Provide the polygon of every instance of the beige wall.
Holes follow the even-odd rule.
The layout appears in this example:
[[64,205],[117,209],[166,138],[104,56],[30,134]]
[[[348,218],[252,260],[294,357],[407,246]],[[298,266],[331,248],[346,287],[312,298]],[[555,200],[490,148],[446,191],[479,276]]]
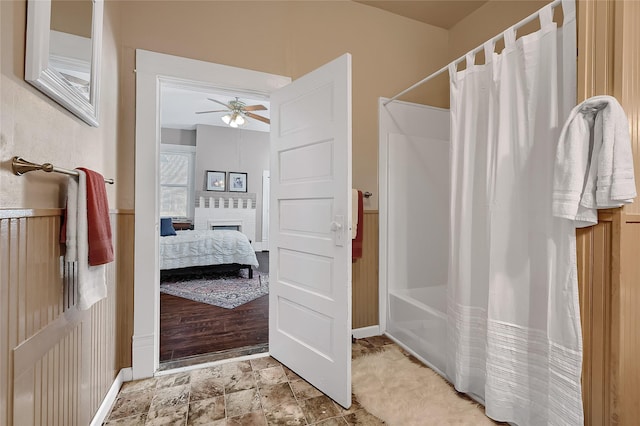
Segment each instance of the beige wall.
[[[138,48],[284,75],[296,78],[348,51],[353,54],[353,166],[354,186],[374,192],[365,209],[377,209],[377,99],[381,96],[392,96],[539,7],[547,1],[490,1],[448,32],[360,4],[347,1],[315,2],[279,2],[173,1],[105,2],[106,12],[100,128],[91,128],[24,81],[24,46],[26,11],[25,2],[2,2],[2,117],[0,124],[2,131],[2,168],[0,172],[0,207],[59,207],[62,201],[61,178],[38,173],[23,177],[14,177],[8,170],[8,161],[15,154],[37,162],[50,162],[63,167],[88,166],[116,178],[117,184],[109,189],[111,207],[133,208],[135,97],[134,51]],[[445,77],[402,98],[409,101],[420,101],[442,106],[447,104],[448,92]],[[228,49],[231,34],[241,34],[234,41],[236,49]],[[120,37],[122,50],[118,54],[116,37]],[[121,106],[119,121],[116,115],[119,101]],[[118,66],[120,71],[120,83],[118,87]]]
[[[450,29],[449,60],[453,60],[463,55],[470,50],[475,48],[524,18],[535,12],[545,5],[551,2],[550,0],[538,0],[534,1],[526,0],[513,1],[495,0],[490,0]],[[526,32],[518,31],[518,37]]]
[[[346,52],[353,54],[353,185],[376,194],[365,205],[366,210],[377,209],[378,152],[378,97],[394,95],[533,11],[546,2],[492,1],[450,31],[429,26],[363,5],[346,1],[305,2],[155,1],[126,2],[107,0],[105,6],[100,128],[90,127],[24,81],[26,1],[0,1],[0,208],[53,208],[63,206],[65,177],[35,172],[19,178],[10,173],[10,158],[16,154],[36,162],[51,162],[62,167],[88,166],[116,179],[116,185],[107,187],[111,208],[130,209],[134,207],[135,81],[135,52],[137,48],[289,76],[294,79]],[[370,253],[356,265],[353,288],[364,305],[358,307],[356,326],[373,325],[377,317],[377,251],[372,243]],[[132,306],[132,266],[128,263],[118,275],[118,318],[126,318],[118,327],[119,367],[130,365],[130,349]],[[448,88],[444,78],[409,94],[403,100],[447,104]],[[133,215],[130,211],[125,214],[126,230],[117,241],[124,260],[132,261]],[[365,219],[372,242],[377,236],[377,214]],[[34,237],[35,244],[58,245],[51,241]],[[5,417],[7,407],[0,404],[0,419]],[[30,256],[24,265],[38,264]],[[235,42],[236,49],[228,48],[231,41]]]
[[[116,173],[118,118],[118,64],[119,2],[105,2],[102,78],[102,100],[100,104],[100,128],[92,128],[24,81],[26,18],[26,1],[0,1],[0,248],[2,276],[0,280],[0,368],[0,424],[36,425],[34,417],[40,412],[42,424],[89,424],[120,367],[131,365],[130,350],[122,341],[130,343],[131,327],[121,320],[131,317],[131,306],[127,304],[132,286],[131,268],[116,277],[122,263],[118,253],[117,263],[108,265],[108,298],[83,313],[62,315],[63,289],[74,276],[61,272],[60,247],[57,243],[66,181],[63,175],[34,172],[21,177],[14,176],[10,170],[10,160],[15,154],[38,163],[47,162],[66,168],[86,166],[116,179],[117,185],[107,188],[111,208],[116,207],[117,189],[121,182]],[[114,245],[129,248],[132,227],[128,226],[128,242],[121,242],[117,224],[114,228]],[[24,329],[26,323],[34,326],[28,334],[16,332]],[[10,208],[38,209],[13,212]],[[128,214],[128,223],[133,224],[133,214]],[[115,333],[114,329],[121,327],[124,332]]]
[[[551,0],[519,0],[515,1],[495,0],[490,0],[466,17],[450,29],[447,53],[447,57],[443,60],[435,60],[435,70],[439,69],[473,49],[536,11],[546,4]],[[449,73],[446,71],[431,80],[399,98],[400,100],[419,103],[448,108],[449,104]],[[518,36],[537,30],[537,23],[527,25],[518,31]],[[496,46],[496,51],[500,51],[503,46],[502,41],[497,41]],[[482,63],[484,54],[477,54],[477,63]],[[430,72],[425,72],[418,80],[422,79],[430,75]],[[465,68],[464,62],[458,65],[460,70]]]
[[[123,52],[121,68],[123,103],[123,116],[121,136],[121,152],[118,175],[121,179],[125,177],[129,185],[119,196],[118,202],[125,207],[133,206],[134,99],[135,91],[133,68],[136,48],[197,59],[297,78],[346,52],[353,54],[353,185],[377,194],[377,152],[378,148],[377,99],[381,96],[391,96],[423,77],[447,60],[447,31],[349,1],[297,2],[153,1],[122,3]],[[365,206],[366,210],[377,208],[377,197],[373,196]],[[236,47],[230,49],[231,41]]]
[[105,2],[105,8],[100,115],[100,128],[94,128],[89,126],[24,80],[24,70],[26,22],[26,1],[0,1],[1,14],[0,35],[2,47],[0,88],[0,208],[49,208],[62,206],[64,198],[64,176],[36,172],[20,177],[14,176],[10,170],[10,160],[16,154],[36,163],[50,162],[65,169],[83,166],[96,170],[108,177],[115,177],[117,184],[108,188],[108,194],[111,207],[116,207],[117,192],[123,182],[117,174],[116,164],[118,121],[118,63],[117,44],[119,2]]

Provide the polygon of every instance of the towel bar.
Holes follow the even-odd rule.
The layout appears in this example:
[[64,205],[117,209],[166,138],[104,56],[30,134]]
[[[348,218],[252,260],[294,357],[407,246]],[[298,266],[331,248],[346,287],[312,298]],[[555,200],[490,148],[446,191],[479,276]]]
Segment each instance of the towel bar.
[[[70,170],[62,168],[57,167],[49,163],[38,164],[30,162],[18,156],[14,156],[12,162],[12,170],[15,175],[19,176],[29,172],[37,170],[41,170],[47,172],[53,172],[75,176],[78,176],[78,172],[74,170]],[[104,178],[105,183],[114,184],[114,179],[110,179]]]

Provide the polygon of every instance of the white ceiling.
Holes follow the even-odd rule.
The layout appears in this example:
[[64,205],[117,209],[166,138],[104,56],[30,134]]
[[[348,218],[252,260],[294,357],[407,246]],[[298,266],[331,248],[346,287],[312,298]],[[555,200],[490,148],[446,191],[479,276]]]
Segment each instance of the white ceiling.
[[[196,111],[225,110],[224,106],[207,99],[213,98],[226,104],[237,97],[247,105],[263,104],[268,110],[264,111],[256,111],[255,114],[270,119],[270,105],[268,99],[259,95],[248,95],[244,93],[212,88],[200,87],[178,86],[163,84],[161,88],[161,128],[167,128],[191,130],[195,129],[197,124],[229,127],[220,119],[227,112],[220,112],[204,114],[196,114]],[[238,129],[269,132],[270,126],[260,121],[247,117],[246,124]]]

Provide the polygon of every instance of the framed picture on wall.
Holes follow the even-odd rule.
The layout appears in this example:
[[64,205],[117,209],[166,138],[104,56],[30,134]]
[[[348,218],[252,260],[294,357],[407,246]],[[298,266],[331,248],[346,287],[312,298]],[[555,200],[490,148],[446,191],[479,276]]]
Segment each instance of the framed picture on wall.
[[224,192],[226,189],[225,185],[226,181],[226,172],[216,171],[205,171],[206,187],[206,191],[217,191]]
[[228,185],[229,187],[228,192],[247,192],[247,173],[229,172],[229,180]]

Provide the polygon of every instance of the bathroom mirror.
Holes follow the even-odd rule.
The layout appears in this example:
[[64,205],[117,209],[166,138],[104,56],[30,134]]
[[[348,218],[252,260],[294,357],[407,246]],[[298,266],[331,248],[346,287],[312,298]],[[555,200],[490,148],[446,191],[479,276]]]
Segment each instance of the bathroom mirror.
[[100,65],[103,13],[103,0],[29,0],[27,12],[27,37],[25,67],[25,80],[32,84],[90,125],[98,127],[98,118]]

